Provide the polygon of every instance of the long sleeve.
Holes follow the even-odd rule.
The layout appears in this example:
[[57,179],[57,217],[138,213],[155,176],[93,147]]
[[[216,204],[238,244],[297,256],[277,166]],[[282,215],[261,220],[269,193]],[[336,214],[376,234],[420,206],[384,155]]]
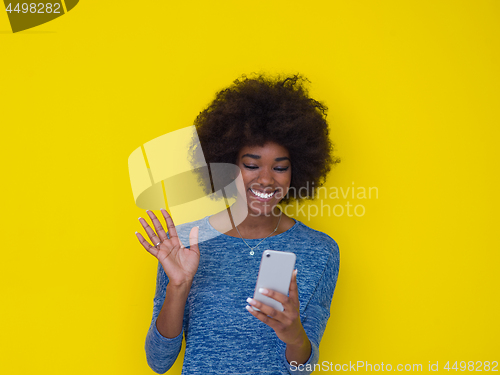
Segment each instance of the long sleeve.
[[312,297],[301,316],[301,320],[302,324],[311,344],[311,354],[307,362],[297,367],[295,363],[288,363],[286,356],[286,344],[278,339],[279,351],[281,357],[289,373],[296,375],[310,375],[314,370],[314,365],[318,363],[319,359],[319,345],[325,330],[327,322],[330,316],[330,308],[337,280],[339,269],[339,254],[338,245],[335,243],[333,250],[329,257],[323,273]]
[[176,360],[181,348],[183,335],[184,331],[184,327],[179,335],[174,338],[167,338],[162,336],[159,332],[156,326],[156,321],[164,302],[166,295],[166,289],[168,282],[168,277],[165,273],[160,263],[158,262],[157,278],[156,283],[156,290],[154,300],[154,304],[152,320],[146,338],[145,347],[147,362],[151,369],[157,373],[162,374],[169,370]]

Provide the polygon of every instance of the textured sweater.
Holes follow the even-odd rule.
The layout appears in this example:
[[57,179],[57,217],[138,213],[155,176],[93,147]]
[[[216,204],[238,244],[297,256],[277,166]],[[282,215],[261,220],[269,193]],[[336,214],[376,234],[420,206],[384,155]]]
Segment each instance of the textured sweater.
[[[254,255],[250,255],[250,250],[242,239],[222,234],[215,229],[206,218],[175,227],[184,246],[189,244],[189,233],[192,227],[199,226],[200,260],[185,306],[182,332],[175,338],[164,338],[157,329],[156,321],[165,299],[168,278],[162,266],[158,263],[152,322],[146,337],[145,348],[148,365],[157,373],[165,373],[172,366],[179,354],[184,336],[186,344],[182,375],[229,374],[254,374],[297,375],[310,374],[306,367],[313,369],[319,358],[319,347],[330,313],[330,307],[339,271],[339,251],[337,243],[328,235],[310,228],[296,220],[294,226],[280,234],[267,238],[254,251]],[[279,339],[273,329],[246,311],[246,299],[253,296],[263,250],[291,251],[296,254],[297,279],[301,322],[311,343],[311,354],[304,366],[288,362],[285,355],[286,344]],[[262,239],[244,239],[251,246],[256,246]]]

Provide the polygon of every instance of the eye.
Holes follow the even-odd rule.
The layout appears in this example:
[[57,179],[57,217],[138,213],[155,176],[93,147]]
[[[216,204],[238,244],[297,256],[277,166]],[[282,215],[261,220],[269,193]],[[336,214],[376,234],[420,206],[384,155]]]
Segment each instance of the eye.
[[288,167],[278,167],[274,169],[279,172],[284,172],[288,170],[290,168]]
[[256,166],[249,166],[243,163],[243,166],[248,169],[253,170],[259,168]]

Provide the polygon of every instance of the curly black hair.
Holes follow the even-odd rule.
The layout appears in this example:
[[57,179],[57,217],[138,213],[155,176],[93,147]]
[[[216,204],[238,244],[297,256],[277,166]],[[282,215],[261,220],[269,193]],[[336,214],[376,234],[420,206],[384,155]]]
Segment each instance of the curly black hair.
[[[278,77],[270,77],[260,74],[253,78],[249,78],[245,75],[234,81],[232,85],[218,92],[214,100],[197,117],[194,123],[206,163],[235,163],[239,152],[245,146],[262,146],[269,141],[280,145],[288,150],[292,167],[290,190],[281,201],[287,204],[292,200],[313,199],[314,189],[324,184],[327,175],[333,165],[341,161],[333,155],[333,145],[329,137],[328,124],[326,120],[327,110],[326,105],[309,97],[304,82],[309,80],[298,74],[284,78]],[[200,178],[207,193],[212,191],[210,183],[204,178]],[[227,177],[227,181],[219,181],[219,186],[225,186],[235,178]],[[194,152],[200,152],[199,148],[193,143]],[[304,188],[307,193],[303,194]]]

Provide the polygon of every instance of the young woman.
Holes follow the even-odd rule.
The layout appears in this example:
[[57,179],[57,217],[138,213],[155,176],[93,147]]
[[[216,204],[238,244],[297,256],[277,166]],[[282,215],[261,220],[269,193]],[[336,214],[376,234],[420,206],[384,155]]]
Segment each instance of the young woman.
[[[154,226],[154,231],[144,219],[139,218],[152,243],[137,234],[143,247],[158,259],[157,281],[152,321],[146,339],[145,347],[148,364],[156,373],[164,373],[171,367],[180,351],[184,335],[186,344],[182,374],[310,374],[319,358],[319,345],[330,314],[330,308],[339,270],[339,250],[335,241],[326,234],[312,229],[281,211],[277,203],[314,198],[312,186],[320,187],[333,164],[340,161],[332,155],[332,147],[325,118],[326,106],[308,97],[301,75],[283,79],[260,76],[236,80],[230,87],[219,92],[213,102],[197,117],[195,124],[202,150],[207,163],[234,163],[240,168],[242,181],[239,188],[240,199],[226,211],[176,227],[166,210],[162,210],[168,229],[167,233],[153,212],[147,212]],[[284,309],[279,311],[252,299],[262,254],[267,249],[286,251],[296,253],[296,266],[287,296],[269,289],[265,294],[281,303]],[[244,204],[247,214],[243,220],[232,220],[237,207]]]

